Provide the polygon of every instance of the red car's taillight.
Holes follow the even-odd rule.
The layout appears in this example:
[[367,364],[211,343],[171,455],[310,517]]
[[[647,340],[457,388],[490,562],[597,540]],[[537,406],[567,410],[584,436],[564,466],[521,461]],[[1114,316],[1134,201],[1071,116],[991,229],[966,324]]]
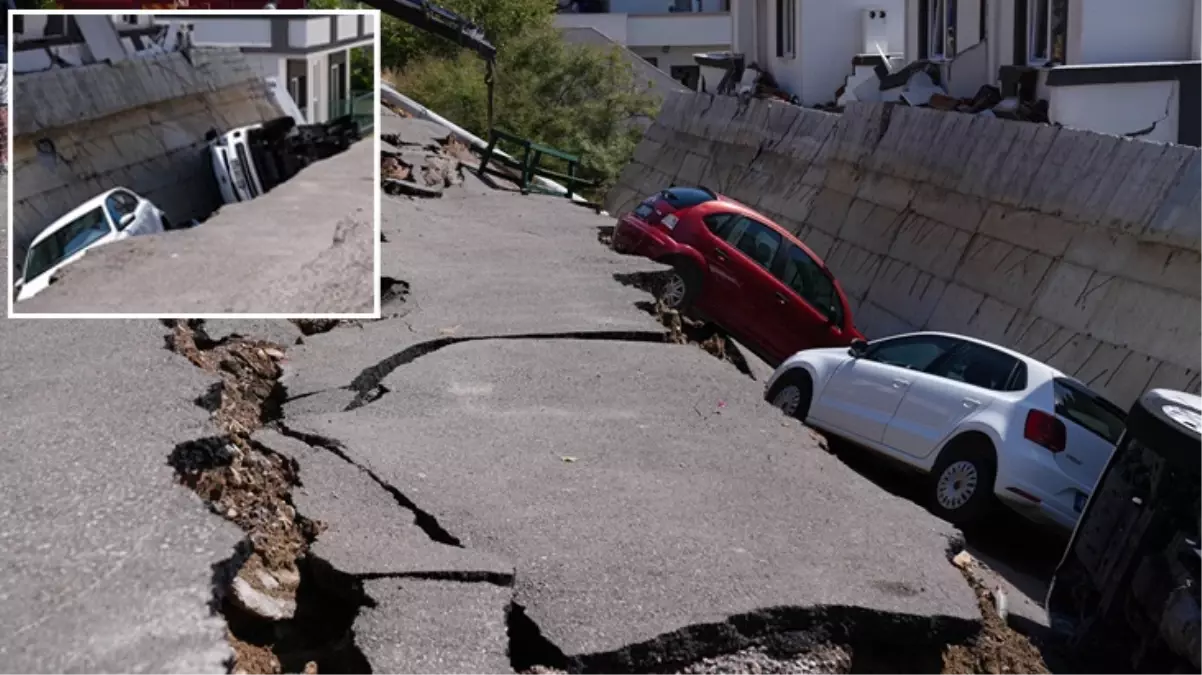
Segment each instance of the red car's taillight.
[[1063,422],[1053,415],[1039,410],[1030,410],[1027,415],[1024,428],[1024,437],[1054,453],[1064,451],[1066,444],[1066,428]]

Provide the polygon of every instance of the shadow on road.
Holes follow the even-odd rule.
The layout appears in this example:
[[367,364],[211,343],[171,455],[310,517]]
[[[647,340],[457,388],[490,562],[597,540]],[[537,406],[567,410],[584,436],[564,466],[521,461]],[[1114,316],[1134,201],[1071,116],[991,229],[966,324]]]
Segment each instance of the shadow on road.
[[[982,522],[962,529],[967,550],[1039,606],[1043,606],[1048,584],[1067,544],[1068,536],[1036,525],[1000,506]],[[894,496],[909,500],[925,508],[928,502],[925,476],[868,450],[822,432],[818,432],[825,438],[829,448],[846,465]]]

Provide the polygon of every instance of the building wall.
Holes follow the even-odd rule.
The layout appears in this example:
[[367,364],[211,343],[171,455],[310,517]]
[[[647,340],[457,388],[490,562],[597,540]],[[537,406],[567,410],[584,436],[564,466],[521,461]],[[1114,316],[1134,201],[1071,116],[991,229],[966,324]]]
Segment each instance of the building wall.
[[726,50],[729,46],[723,45],[696,45],[698,46],[670,47],[665,53],[664,48],[654,47],[630,47],[631,51],[645,59],[654,59],[653,63],[661,70],[670,73],[671,66],[698,66],[693,55],[697,53]]
[[1118,135],[1134,134],[1150,127],[1151,131],[1138,136],[1141,140],[1174,143],[1178,141],[1179,124],[1178,113],[1180,86],[1176,80],[1163,81],[1054,87],[1049,98],[1049,118],[1066,127]]
[[626,14],[601,13],[597,14],[581,14],[566,13],[555,15],[555,25],[560,28],[593,28],[615,42],[623,45],[627,44],[627,33],[628,19]]
[[1128,0],[1070,0],[1080,5],[1081,24],[1075,28],[1070,21],[1069,29],[1079,41],[1078,60],[1073,65],[1187,60],[1191,58],[1194,30],[1194,0],[1154,0],[1139,2]]
[[804,105],[814,105],[834,100],[836,91],[853,70],[852,59],[864,51],[863,10],[884,9],[890,27],[886,38],[889,52],[903,53],[905,43],[905,0],[841,0],[835,3],[824,0],[799,0],[799,62],[795,65],[800,69],[801,89],[793,92],[799,95]]
[[[645,14],[669,13],[676,4],[676,0],[610,0],[609,9],[610,13]],[[723,0],[701,0],[701,12],[716,12],[723,11]],[[693,12],[697,11],[697,0],[690,0],[690,7]],[[730,4],[732,5],[743,0],[730,0]]]
[[[211,128],[228,128],[256,122],[283,114],[269,97],[265,83],[239,52],[225,50],[193,50],[191,64],[178,53],[114,65],[101,64],[15,76],[13,81],[12,216],[15,264],[19,266],[29,242],[48,224],[93,195],[116,186],[125,186],[151,199],[178,222],[209,215],[220,201],[204,149],[204,134]],[[49,140],[52,150],[40,153],[35,143]],[[76,103],[70,107],[55,104],[65,96]],[[154,72],[174,73],[174,77],[154,76]]]
[[791,230],[824,258],[851,298],[856,324],[872,338],[917,329],[944,330],[978,337],[1015,348],[1088,382],[1124,407],[1150,386],[1199,391],[1198,335],[1202,334],[1202,259],[1198,223],[1202,218],[1202,153],[1196,148],[1152,143],[1054,127],[913,108],[853,103],[842,116],[758,99],[743,107],[733,98],[679,93],[667,101],[605,202],[610,213],[624,213],[644,195],[669,184],[705,184],[758,209]]
[[760,52],[766,54],[767,68],[783,89],[799,97],[803,105],[810,106],[834,100],[836,91],[853,71],[852,59],[864,51],[863,10],[882,9],[886,11],[890,24],[887,39],[889,52],[903,53],[906,45],[906,0],[841,0],[837,3],[826,0],[797,0],[796,55],[791,57],[777,57],[778,3],[774,0],[759,4],[767,19],[760,37],[767,37],[767,46]]

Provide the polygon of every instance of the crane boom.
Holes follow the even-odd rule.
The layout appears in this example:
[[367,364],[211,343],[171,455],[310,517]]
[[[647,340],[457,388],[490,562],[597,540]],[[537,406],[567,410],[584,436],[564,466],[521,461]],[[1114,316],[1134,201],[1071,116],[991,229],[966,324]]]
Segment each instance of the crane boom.
[[487,117],[489,128],[493,128],[494,114],[494,88],[497,49],[487,38],[482,30],[464,17],[425,0],[360,0],[360,2],[422,30],[472,50],[486,61]]

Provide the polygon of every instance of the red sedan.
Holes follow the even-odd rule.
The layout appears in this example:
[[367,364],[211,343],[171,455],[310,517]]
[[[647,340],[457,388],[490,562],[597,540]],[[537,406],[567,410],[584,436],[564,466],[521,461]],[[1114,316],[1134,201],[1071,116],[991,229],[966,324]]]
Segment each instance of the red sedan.
[[845,346],[864,337],[855,327],[845,294],[823,261],[787,230],[747,206],[705,188],[672,187],[647,198],[633,211],[620,217],[613,236],[613,249],[672,265],[673,272],[660,295],[665,304],[677,310],[691,310],[727,331],[767,360],[778,363],[802,349]]

